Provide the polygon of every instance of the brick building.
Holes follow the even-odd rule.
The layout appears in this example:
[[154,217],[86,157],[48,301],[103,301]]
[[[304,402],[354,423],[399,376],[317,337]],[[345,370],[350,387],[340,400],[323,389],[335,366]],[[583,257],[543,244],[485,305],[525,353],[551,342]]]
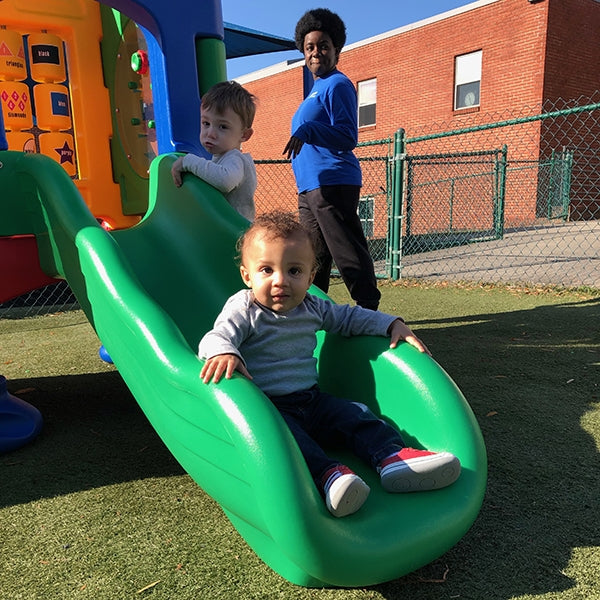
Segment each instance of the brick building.
[[[542,112],[547,101],[593,96],[599,90],[600,40],[600,2],[596,0],[478,0],[461,8],[346,46],[340,56],[339,67],[356,85],[359,97],[359,142],[365,142],[387,138],[400,127],[414,132],[441,122],[447,130],[467,128],[489,121],[491,114],[497,121],[509,117],[523,107],[530,107],[534,113]],[[302,57],[298,52],[299,62],[282,63],[237,79],[259,99],[253,138],[243,146],[258,160],[279,159],[289,136],[292,116],[303,98],[305,78]],[[530,140],[526,148],[511,147],[511,159],[535,160],[545,153],[543,139],[549,129],[541,121],[529,124],[525,136]],[[536,191],[532,190],[529,204],[508,203],[507,220],[522,222],[534,217]],[[289,168],[277,173],[278,194],[290,195],[295,192]],[[586,199],[588,215],[598,217],[599,199]],[[437,141],[436,152],[451,148],[446,142]],[[486,145],[480,136],[477,145],[484,150]]]

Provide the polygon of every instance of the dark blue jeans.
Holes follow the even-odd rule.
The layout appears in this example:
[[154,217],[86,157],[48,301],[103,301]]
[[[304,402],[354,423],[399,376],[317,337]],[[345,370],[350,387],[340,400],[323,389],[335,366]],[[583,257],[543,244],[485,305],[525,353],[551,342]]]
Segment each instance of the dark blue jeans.
[[343,445],[375,469],[382,460],[405,446],[400,434],[388,423],[380,419],[364,405],[331,395],[315,386],[308,390],[270,398],[283,417],[297,442],[308,466],[310,472],[318,487],[323,474],[332,467],[339,465],[340,461],[330,458],[320,445]]

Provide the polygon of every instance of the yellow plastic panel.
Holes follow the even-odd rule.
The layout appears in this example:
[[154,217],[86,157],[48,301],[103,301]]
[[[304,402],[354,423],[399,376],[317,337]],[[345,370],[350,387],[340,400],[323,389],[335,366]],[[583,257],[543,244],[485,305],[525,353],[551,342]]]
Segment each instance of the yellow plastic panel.
[[[77,177],[74,182],[93,214],[109,220],[115,228],[127,227],[139,222],[139,217],[123,215],[119,184],[114,182],[110,151],[110,140],[113,135],[108,91],[105,86],[101,60],[100,43],[103,37],[99,3],[94,0],[1,0],[0,20],[0,41],[8,39],[13,47],[16,41],[15,31],[42,52],[36,65],[32,60],[30,77],[34,82],[33,89],[46,83],[66,83],[69,95],[72,138],[69,142],[66,133],[62,135],[62,144],[56,136],[38,140],[41,151],[59,162],[68,173]],[[28,117],[11,116],[3,98],[2,103],[6,128],[15,131],[31,129],[31,99],[28,105]],[[63,149],[65,139],[68,143],[62,155],[56,152],[55,148]],[[13,91],[16,82],[0,82],[0,86],[11,85]],[[72,164],[67,157],[69,151],[74,151]],[[32,130],[34,136],[44,136],[43,132]],[[35,93],[24,84],[28,91],[28,99]],[[44,55],[44,44],[49,53]],[[44,115],[41,120],[46,124]]]
[[9,150],[18,151],[28,153],[36,153],[36,145],[33,133],[29,132],[7,132],[6,136]]
[[63,43],[60,37],[51,34],[43,33],[41,34],[31,34],[29,37],[29,50],[31,75],[34,80],[40,82],[62,82],[66,80],[66,73]]
[[0,82],[0,99],[4,116],[4,122],[6,129],[16,131],[31,128],[33,124],[31,103],[29,87],[25,83],[13,81]]
[[21,80],[26,79],[27,74],[23,44],[23,39],[20,33],[16,31],[7,29],[0,29],[0,80]]
[[30,12],[32,14],[26,18],[40,20],[44,17],[56,16],[60,18],[69,15],[74,18],[86,18],[89,14],[89,2],[82,0],[13,0],[8,3],[13,5],[16,11],[25,15]]
[[41,153],[48,156],[60,164],[67,172],[72,177],[76,175],[76,168],[73,138],[69,133],[53,132],[51,133],[44,133],[39,136],[40,149]]
[[34,98],[36,110],[37,125],[40,129],[53,131],[66,130],[70,129],[72,125],[69,103],[69,91],[66,86],[58,84],[37,84],[34,88]]

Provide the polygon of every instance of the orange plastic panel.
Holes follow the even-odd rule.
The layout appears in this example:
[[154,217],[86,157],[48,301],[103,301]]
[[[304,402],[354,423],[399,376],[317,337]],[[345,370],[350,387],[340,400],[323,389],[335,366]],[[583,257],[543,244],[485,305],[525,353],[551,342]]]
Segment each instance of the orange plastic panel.
[[35,139],[33,133],[29,132],[7,132],[6,135],[9,150],[18,151],[28,153],[37,153]]
[[29,50],[31,75],[34,80],[40,82],[62,82],[66,80],[66,72],[62,38],[55,35],[43,33],[44,34],[30,34],[29,39]]
[[22,35],[16,31],[8,29],[0,29],[0,80],[21,80],[26,79],[27,74]]
[[69,91],[67,87],[61,84],[45,83],[41,83],[34,86],[34,99],[36,110],[37,124],[40,129],[54,131],[65,130],[70,129],[72,125],[70,108],[69,103]]
[[33,124],[32,111],[29,87],[25,83],[14,81],[8,81],[4,82],[0,82],[0,101],[4,116],[4,121],[6,129],[19,131],[20,130],[31,128]]
[[76,176],[76,167],[74,145],[73,138],[70,134],[61,132],[52,132],[39,135],[40,152],[50,157],[60,164],[67,172],[71,176]]

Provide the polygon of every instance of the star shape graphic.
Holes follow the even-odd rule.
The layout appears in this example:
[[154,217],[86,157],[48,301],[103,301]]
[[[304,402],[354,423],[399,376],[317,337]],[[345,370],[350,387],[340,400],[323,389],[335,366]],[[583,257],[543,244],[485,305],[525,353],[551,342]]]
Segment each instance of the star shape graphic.
[[69,146],[67,141],[65,141],[62,148],[55,148],[55,151],[59,154],[60,158],[60,164],[67,162],[73,164],[73,157],[74,151]]

